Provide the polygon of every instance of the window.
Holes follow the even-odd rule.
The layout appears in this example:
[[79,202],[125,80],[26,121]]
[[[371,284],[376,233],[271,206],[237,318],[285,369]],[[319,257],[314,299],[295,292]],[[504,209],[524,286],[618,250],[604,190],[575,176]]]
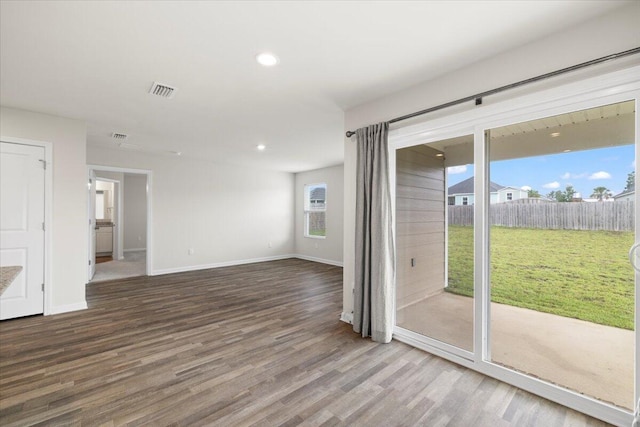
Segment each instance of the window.
[[326,238],[326,193],[327,187],[325,183],[319,184],[313,184],[305,185],[304,190],[304,236],[315,238]]
[[462,205],[468,205],[468,197],[463,197],[462,200]]
[[506,192],[506,197],[507,201],[512,201],[513,199],[513,193],[509,192],[507,194]]
[[455,196],[449,196],[448,199],[448,205],[452,206],[455,205]]

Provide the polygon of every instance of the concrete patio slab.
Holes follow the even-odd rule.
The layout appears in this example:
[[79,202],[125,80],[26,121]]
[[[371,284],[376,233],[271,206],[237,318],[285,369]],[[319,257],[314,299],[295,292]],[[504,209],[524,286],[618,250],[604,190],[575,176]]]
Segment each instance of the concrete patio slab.
[[[491,315],[492,361],[510,368],[629,410],[633,409],[634,373],[634,332],[584,321],[496,303],[491,303]],[[397,325],[404,328],[469,351],[473,351],[473,298],[443,292],[399,310],[397,314]]]

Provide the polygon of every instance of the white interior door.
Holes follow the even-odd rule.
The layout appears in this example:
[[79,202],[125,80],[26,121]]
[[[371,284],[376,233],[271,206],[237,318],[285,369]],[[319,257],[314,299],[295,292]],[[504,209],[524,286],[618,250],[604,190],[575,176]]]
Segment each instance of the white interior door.
[[45,152],[43,147],[0,142],[0,267],[21,266],[21,270],[0,296],[0,319],[6,319],[44,313],[44,248]]
[[95,170],[90,170],[89,175],[89,193],[88,198],[89,202],[88,206],[89,226],[89,262],[88,281],[92,280],[95,274],[96,254],[96,180]]

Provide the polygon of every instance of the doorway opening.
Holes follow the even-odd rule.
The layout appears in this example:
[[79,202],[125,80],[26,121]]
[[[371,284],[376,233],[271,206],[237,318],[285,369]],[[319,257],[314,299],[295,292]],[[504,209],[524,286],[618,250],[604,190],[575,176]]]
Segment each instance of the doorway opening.
[[150,172],[147,171],[96,166],[89,169],[89,221],[90,225],[89,254],[89,282],[93,283],[151,274],[150,258]]

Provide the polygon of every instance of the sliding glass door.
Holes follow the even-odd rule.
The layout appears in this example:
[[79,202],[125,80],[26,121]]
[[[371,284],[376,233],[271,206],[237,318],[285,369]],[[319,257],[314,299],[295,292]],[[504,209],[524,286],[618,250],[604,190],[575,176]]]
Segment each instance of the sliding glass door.
[[397,150],[396,155],[396,225],[397,234],[396,325],[422,335],[451,350],[473,351],[474,325],[473,232],[474,206],[473,134]]
[[601,91],[558,98],[551,91],[539,96],[482,110],[454,115],[449,126],[443,119],[434,119],[434,123],[406,128],[390,139],[394,173],[396,245],[396,321],[395,338],[616,425],[629,423],[636,408],[640,391],[638,344],[639,273],[632,268],[630,257],[640,264],[640,249],[630,256],[628,251],[640,241],[639,201],[635,171],[640,143],[637,133],[640,81],[634,87],[614,90],[603,84]]
[[494,128],[489,131],[490,221],[490,360],[503,366],[628,410],[634,409],[634,356],[635,274],[626,255],[635,241],[635,102],[629,101]]

